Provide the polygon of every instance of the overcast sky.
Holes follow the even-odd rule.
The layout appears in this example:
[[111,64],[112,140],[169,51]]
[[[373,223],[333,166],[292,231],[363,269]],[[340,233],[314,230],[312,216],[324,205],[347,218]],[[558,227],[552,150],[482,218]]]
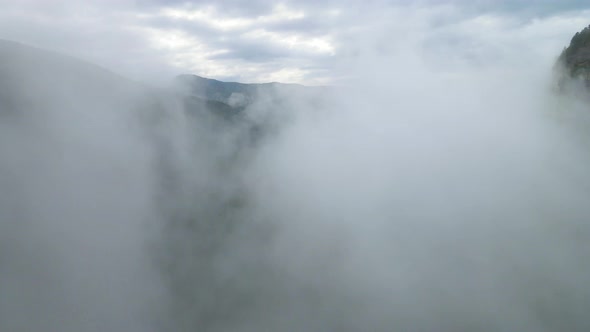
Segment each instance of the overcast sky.
[[590,2],[570,0],[389,0],[308,0],[296,1],[228,0],[224,1],[138,0],[0,0],[0,37],[72,55],[98,64],[134,79],[164,82],[181,73],[191,73],[219,79],[249,82],[281,81],[314,85],[338,82],[340,75],[335,69],[342,60],[355,56],[362,47],[381,47],[362,43],[369,37],[383,44],[402,43],[405,30],[421,30],[426,53],[451,47],[462,47],[473,61],[483,52],[501,52],[497,46],[510,47],[530,43],[544,52],[557,52],[568,42],[571,35],[590,23]]

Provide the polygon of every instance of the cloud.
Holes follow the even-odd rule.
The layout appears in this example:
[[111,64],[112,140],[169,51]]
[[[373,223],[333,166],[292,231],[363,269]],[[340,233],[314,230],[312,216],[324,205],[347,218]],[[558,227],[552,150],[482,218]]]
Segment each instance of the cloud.
[[537,1],[533,4],[528,1],[442,1],[430,0],[417,2],[401,1],[285,1],[277,4],[265,1],[200,1],[196,2],[147,0],[143,1],[89,1],[82,3],[64,0],[50,2],[37,0],[2,0],[3,11],[0,15],[1,38],[15,40],[77,56],[110,68],[133,78],[161,83],[179,73],[192,73],[215,78],[259,82],[268,77],[274,77],[281,81],[314,84],[334,83],[337,75],[332,72],[336,63],[350,54],[350,39],[383,25],[405,13],[431,12],[436,14],[415,17],[416,22],[405,21],[407,26],[391,32],[389,43],[396,43],[394,39],[403,39],[404,33],[420,24],[433,27],[431,40],[440,47],[467,46],[475,60],[478,52],[485,52],[485,45],[472,45],[468,34],[488,33],[492,39],[488,43],[499,42],[500,36],[512,27],[530,26],[529,30],[537,34],[522,37],[545,40],[562,38],[562,44],[573,33],[585,25],[582,9],[589,7],[582,1]]

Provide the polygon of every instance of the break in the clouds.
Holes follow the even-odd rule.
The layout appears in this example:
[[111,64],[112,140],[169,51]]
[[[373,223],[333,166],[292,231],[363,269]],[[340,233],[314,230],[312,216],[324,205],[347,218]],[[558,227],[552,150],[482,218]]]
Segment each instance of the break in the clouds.
[[[239,1],[183,1],[149,0],[129,1],[13,0],[0,0],[0,38],[18,41],[84,58],[134,78],[165,82],[175,74],[190,73],[221,79],[251,82],[277,81],[311,84],[331,84],[339,81],[338,66],[362,52],[361,47],[370,46],[374,49],[402,47],[408,29],[422,33],[427,42],[423,45],[426,63],[433,66],[452,65],[453,61],[470,61],[476,64],[484,53],[486,62],[524,44],[527,38],[542,42],[534,47],[560,49],[571,35],[586,25],[588,3],[584,1],[493,1],[489,0],[469,1],[449,0],[399,1]],[[462,59],[428,59],[429,49],[435,47],[438,55],[448,47],[463,47]],[[373,30],[383,35],[372,40],[380,45],[363,45],[363,41]],[[485,52],[501,52],[492,55]]]

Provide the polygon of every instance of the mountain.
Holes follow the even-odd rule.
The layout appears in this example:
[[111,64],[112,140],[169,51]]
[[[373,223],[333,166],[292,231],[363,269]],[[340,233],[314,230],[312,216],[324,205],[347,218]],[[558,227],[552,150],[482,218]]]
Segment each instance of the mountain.
[[559,84],[562,88],[566,81],[572,79],[581,81],[588,87],[590,87],[590,25],[575,34],[572,38],[569,45],[563,50],[558,59],[556,66],[559,71]]
[[[173,80],[173,86],[169,89],[158,89],[142,83],[133,81],[96,65],[71,57],[10,41],[0,40],[0,106],[3,113],[25,108],[31,109],[33,104],[44,108],[54,106],[65,109],[80,107],[91,107],[98,108],[110,105],[134,102],[136,107],[149,108],[162,108],[160,104],[167,99],[179,100],[188,113],[196,113],[211,112],[215,116],[227,119],[234,117],[248,106],[255,105],[268,109],[274,108],[288,99],[315,101],[319,100],[325,91],[325,87],[308,87],[296,84],[269,83],[257,84],[248,84],[233,82],[224,82],[193,75],[180,75]],[[83,105],[79,105],[77,101],[83,101]]]
[[286,95],[302,95],[309,94],[315,90],[317,91],[325,89],[324,87],[309,87],[297,84],[271,83],[249,84],[234,82],[225,82],[213,79],[206,78],[195,75],[180,75],[175,78],[174,85],[189,95],[200,98],[221,102],[236,108],[244,107],[252,104],[260,100],[277,100]]
[[0,125],[17,128],[14,122],[18,122],[24,139],[30,130],[44,130],[54,137],[59,137],[65,129],[75,132],[87,129],[99,129],[92,138],[112,136],[112,126],[123,126],[129,124],[137,133],[151,142],[151,148],[165,160],[170,137],[177,133],[162,133],[180,123],[192,138],[209,144],[209,149],[222,152],[217,158],[227,164],[234,158],[277,128],[301,108],[310,109],[326,101],[325,95],[329,88],[276,83],[252,84],[219,81],[192,75],[180,75],[169,88],[158,88],[131,80],[93,64],[71,57],[10,41],[0,40]]

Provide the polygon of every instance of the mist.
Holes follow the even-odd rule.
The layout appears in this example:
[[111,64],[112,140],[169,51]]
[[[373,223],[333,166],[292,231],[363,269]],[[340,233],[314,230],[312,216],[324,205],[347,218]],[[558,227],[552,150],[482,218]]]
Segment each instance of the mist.
[[273,96],[263,96],[228,121],[203,105],[191,109],[182,99],[183,91],[148,87],[112,73],[53,53],[2,43],[0,101],[0,331],[588,331],[590,267],[586,267],[590,186],[587,99],[576,87],[558,94],[554,88],[553,65],[567,40],[545,31],[565,23],[555,17],[521,25],[494,15],[462,19],[451,7],[403,7],[383,11],[369,6],[369,14],[388,19],[341,32],[342,52],[334,59],[333,76],[339,79],[321,95],[323,101],[278,89]]

